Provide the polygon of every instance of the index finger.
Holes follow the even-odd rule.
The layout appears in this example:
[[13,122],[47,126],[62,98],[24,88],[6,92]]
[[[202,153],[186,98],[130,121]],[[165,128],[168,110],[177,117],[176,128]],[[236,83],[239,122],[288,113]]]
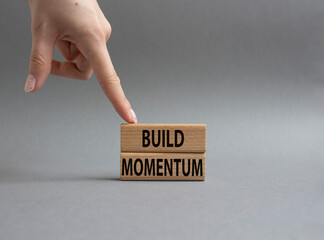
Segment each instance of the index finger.
[[130,104],[125,95],[121,85],[120,80],[115,70],[110,57],[107,47],[105,43],[96,44],[86,43],[86,47],[85,52],[92,66],[95,75],[102,89],[107,97],[113,105],[115,109],[122,118],[126,121],[130,123],[137,123],[137,119],[135,113],[132,109]]

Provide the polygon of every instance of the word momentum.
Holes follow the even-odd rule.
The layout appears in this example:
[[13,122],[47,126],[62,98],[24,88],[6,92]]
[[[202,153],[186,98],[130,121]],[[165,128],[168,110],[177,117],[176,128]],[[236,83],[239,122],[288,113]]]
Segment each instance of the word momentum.
[[121,124],[121,152],[175,152],[198,153],[204,153],[206,150],[206,124]]
[[121,171],[120,176],[121,180],[205,180],[205,154],[185,154],[175,153],[171,154],[161,153],[121,153]]

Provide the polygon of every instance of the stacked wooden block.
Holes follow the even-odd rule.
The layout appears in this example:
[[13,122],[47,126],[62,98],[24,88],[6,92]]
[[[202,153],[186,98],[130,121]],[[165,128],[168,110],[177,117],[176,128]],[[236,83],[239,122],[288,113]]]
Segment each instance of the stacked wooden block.
[[120,180],[182,180],[186,181],[199,180],[205,180],[205,162],[206,140],[206,124],[121,124],[121,144],[120,167]]

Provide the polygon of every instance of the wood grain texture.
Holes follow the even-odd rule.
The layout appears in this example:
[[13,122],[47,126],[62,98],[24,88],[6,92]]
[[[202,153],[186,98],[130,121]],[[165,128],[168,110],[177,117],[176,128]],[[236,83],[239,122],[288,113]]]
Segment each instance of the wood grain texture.
[[[121,124],[121,152],[175,152],[198,153],[204,153],[206,150],[206,124]],[[144,136],[144,142],[143,143],[143,135]]]
[[201,181],[205,180],[205,153],[121,153],[120,158],[120,180],[163,180],[186,181]]

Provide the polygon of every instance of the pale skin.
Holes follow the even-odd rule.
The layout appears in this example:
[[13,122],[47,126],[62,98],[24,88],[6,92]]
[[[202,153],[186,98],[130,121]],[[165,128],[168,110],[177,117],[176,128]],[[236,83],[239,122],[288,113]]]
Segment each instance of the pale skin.
[[[25,86],[25,92],[35,92],[41,88],[49,74],[73,79],[86,80],[90,78],[93,72],[103,91],[121,117],[126,121],[130,123],[137,123],[136,116],[122,89],[119,78],[112,63],[106,44],[111,34],[111,26],[105,17],[96,0],[29,0],[32,20],[31,28],[32,34],[32,46],[29,69],[29,74]],[[60,62],[53,59],[53,52],[55,46],[65,58],[66,62]]]

